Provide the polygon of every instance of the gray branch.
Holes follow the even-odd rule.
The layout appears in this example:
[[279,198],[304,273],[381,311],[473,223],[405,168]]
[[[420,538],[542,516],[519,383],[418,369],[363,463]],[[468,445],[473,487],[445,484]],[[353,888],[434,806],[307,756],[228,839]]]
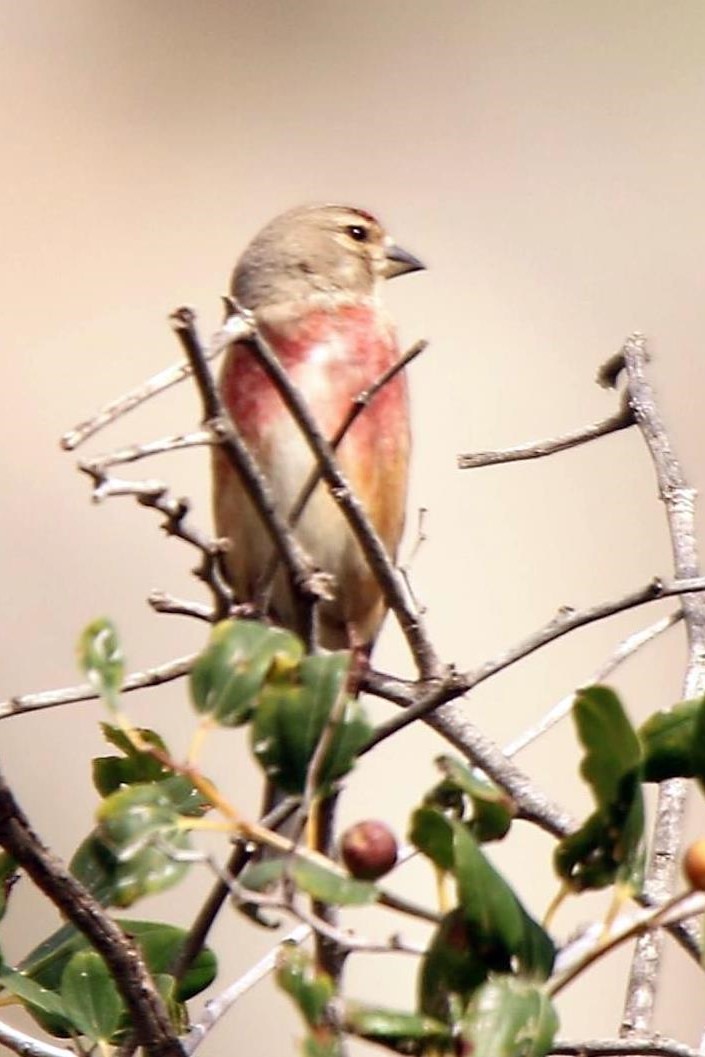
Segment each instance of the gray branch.
[[[674,452],[646,372],[648,358],[644,338],[634,334],[626,342],[623,351],[630,403],[653,462],[661,499],[665,506],[676,576],[680,578],[694,578],[700,576],[700,568],[695,521],[695,490],[686,483],[680,464]],[[666,901],[672,892],[684,821],[687,787],[684,779],[671,779],[660,787],[652,846],[645,884],[645,895],[657,905]],[[630,971],[621,1032],[624,1037],[649,1034],[657,993],[663,941],[662,933],[652,932],[639,939]],[[684,697],[693,698],[705,689],[705,597],[702,593],[682,597],[681,604],[685,622],[688,645],[688,657],[684,683]]]

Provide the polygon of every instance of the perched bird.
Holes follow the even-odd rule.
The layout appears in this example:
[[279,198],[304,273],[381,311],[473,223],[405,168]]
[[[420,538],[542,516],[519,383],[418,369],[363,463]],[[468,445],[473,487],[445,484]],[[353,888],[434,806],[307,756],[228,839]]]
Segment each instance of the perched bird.
[[[400,357],[395,329],[381,302],[381,280],[424,268],[417,258],[396,246],[376,218],[363,210],[328,204],[295,209],[274,219],[249,244],[235,268],[230,289],[235,302],[253,313],[260,333],[271,347],[308,403],[325,437],[332,438],[350,410],[351,402]],[[356,420],[337,450],[338,463],[394,560],[404,525],[410,439],[407,381],[402,371],[383,387]],[[322,603],[319,612],[319,639],[324,648],[371,647],[385,613],[383,597],[351,530],[322,482],[317,485],[296,528],[297,537],[317,566],[333,576],[333,599]],[[220,391],[230,415],[268,480],[281,512],[288,517],[315,463],[301,432],[246,341],[229,348],[220,379]],[[213,454],[214,510],[217,533],[232,542],[225,561],[239,601],[252,599],[273,552],[270,539],[227,458],[217,447]],[[272,614],[285,626],[295,628],[295,612],[285,574],[280,568],[273,583]]]

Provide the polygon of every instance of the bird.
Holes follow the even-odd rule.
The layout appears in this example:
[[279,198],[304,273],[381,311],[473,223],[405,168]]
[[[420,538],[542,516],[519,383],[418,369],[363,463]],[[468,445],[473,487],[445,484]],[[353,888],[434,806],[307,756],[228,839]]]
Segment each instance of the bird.
[[[310,408],[324,437],[333,438],[356,398],[398,360],[400,353],[396,329],[381,297],[383,280],[424,269],[420,259],[395,244],[376,217],[362,208],[327,204],[297,207],[274,218],[252,240],[235,265],[230,290],[232,301],[252,314],[257,330],[277,357]],[[408,386],[403,370],[378,391],[344,436],[336,452],[338,463],[392,559],[396,559],[405,519],[411,439]],[[331,597],[318,606],[318,642],[323,649],[372,648],[386,612],[384,598],[349,525],[322,481],[309,499],[295,528],[297,539],[317,567],[332,577]],[[310,447],[258,360],[251,342],[244,340],[229,346],[218,384],[223,404],[267,480],[278,509],[288,518],[315,464]],[[213,452],[213,512],[217,534],[229,542],[224,564],[238,601],[252,600],[271,561],[272,542],[226,455],[216,446]],[[276,623],[297,631],[297,610],[287,577],[280,566],[272,585],[271,612]]]

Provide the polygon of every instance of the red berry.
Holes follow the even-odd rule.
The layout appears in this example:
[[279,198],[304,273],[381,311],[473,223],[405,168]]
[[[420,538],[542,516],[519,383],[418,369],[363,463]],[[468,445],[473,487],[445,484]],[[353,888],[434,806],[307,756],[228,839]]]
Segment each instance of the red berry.
[[683,861],[683,870],[686,877],[693,889],[701,890],[705,890],[705,839],[700,839],[689,846],[685,853]]
[[395,836],[385,823],[375,820],[365,820],[355,824],[346,830],[341,839],[341,852],[343,860],[352,876],[364,880],[375,880],[390,871],[396,863],[398,850]]

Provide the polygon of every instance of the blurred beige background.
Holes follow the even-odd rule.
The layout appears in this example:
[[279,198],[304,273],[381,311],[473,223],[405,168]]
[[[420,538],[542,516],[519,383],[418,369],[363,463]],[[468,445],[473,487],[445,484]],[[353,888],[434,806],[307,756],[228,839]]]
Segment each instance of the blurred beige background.
[[[668,540],[650,466],[639,438],[630,432],[544,462],[469,473],[456,470],[457,452],[506,445],[565,430],[608,414],[615,400],[594,385],[595,370],[634,328],[649,336],[659,394],[690,480],[703,486],[705,166],[705,8],[698,0],[594,2],[453,0],[191,2],[184,0],[0,0],[2,322],[2,696],[75,682],[74,641],[87,620],[107,612],[118,622],[131,667],[138,668],[199,648],[205,629],[180,618],[153,615],[144,602],[150,588],[202,598],[189,573],[195,558],[182,543],[162,539],[154,515],[125,499],[91,507],[88,484],[56,442],[65,429],[179,356],[165,316],[181,302],[196,306],[206,334],[216,326],[232,263],[244,244],[270,216],[300,202],[335,199],[378,211],[400,243],[427,260],[429,272],[391,284],[387,292],[405,342],[426,336],[432,347],[411,369],[416,440],[408,544],[419,505],[428,507],[427,539],[412,574],[442,655],[462,666],[474,665],[524,636],[565,604],[582,606],[615,596],[671,569]],[[98,706],[83,704],[5,722],[0,733],[2,764],[40,833],[67,857],[90,825],[95,803],[88,760],[102,751]],[[572,635],[480,688],[466,704],[473,717],[500,741],[516,733],[591,672],[620,638],[668,609],[653,606]],[[381,813],[402,832],[410,808],[431,782],[438,739],[416,728],[367,759],[354,778],[343,818]],[[247,1039],[247,1054],[290,1053],[302,1030],[287,1001],[263,985],[245,998],[201,1048],[208,1057]],[[620,1018],[626,952],[612,957],[561,997],[562,1037],[612,1034]],[[617,679],[636,721],[679,698],[684,652],[678,630],[625,667]],[[694,1044],[705,1020],[702,980],[679,952],[669,948],[656,1027]],[[94,452],[190,428],[197,420],[198,404],[186,385],[125,419],[89,447]],[[568,723],[519,761],[543,787],[581,814],[589,802],[575,774],[579,751]],[[520,826],[494,856],[539,915],[553,892],[548,841]],[[205,764],[244,811],[255,811],[258,791],[241,732],[214,738]],[[350,993],[407,1007],[413,991],[413,963],[357,958],[349,970]],[[135,720],[164,729],[178,752],[186,747],[192,722],[183,684],[128,700]],[[200,451],[137,467],[193,497],[198,523],[209,523],[207,460]],[[273,941],[228,915],[214,934],[227,984]],[[17,958],[51,926],[52,913],[23,886],[6,929],[5,956]],[[136,914],[189,922],[191,906],[210,881],[197,871],[183,889],[138,907]],[[389,626],[376,656],[380,667],[411,672],[398,632]],[[556,921],[562,935],[604,905],[588,898],[574,902]],[[400,887],[432,897],[429,872],[416,863],[399,876]],[[382,936],[393,926],[370,913],[361,927]],[[695,792],[689,829],[703,829],[702,797]]]

